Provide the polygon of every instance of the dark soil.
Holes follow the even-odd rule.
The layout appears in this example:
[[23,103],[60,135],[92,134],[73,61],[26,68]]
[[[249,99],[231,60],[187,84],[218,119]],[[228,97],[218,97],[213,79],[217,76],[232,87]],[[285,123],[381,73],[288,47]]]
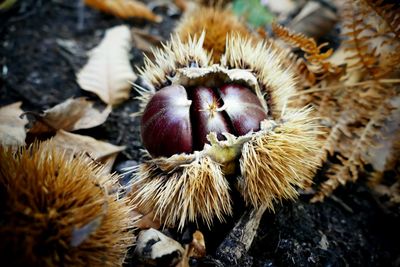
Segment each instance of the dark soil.
[[[94,99],[98,98],[81,91],[76,82],[75,72],[86,62],[85,52],[97,44],[107,28],[124,23],[147,30],[153,34],[167,38],[178,18],[167,15],[166,8],[160,7],[155,11],[164,16],[164,22],[158,25],[138,20],[123,21],[87,8],[84,9],[83,22],[79,16],[77,1],[48,0],[44,1],[24,0],[7,12],[0,13],[0,106],[18,101],[23,101],[22,109],[26,111],[41,111],[62,102],[69,97],[84,95]],[[338,190],[333,197],[322,203],[310,204],[308,195],[304,195],[295,203],[285,203],[277,209],[276,213],[265,213],[258,233],[248,255],[241,265],[256,266],[400,266],[400,252],[399,239],[400,213],[398,209],[388,209],[382,199],[376,198],[370,190],[361,181]],[[129,116],[138,109],[132,92],[132,98],[114,110],[106,123],[93,129],[80,132],[117,145],[124,145],[128,147],[116,160],[120,164],[127,160],[140,161],[140,144],[138,121]],[[213,250],[227,233],[233,222],[218,227],[218,231],[207,233],[206,240],[212,258]],[[143,63],[140,51],[132,48],[132,65],[139,66]],[[235,217],[241,216],[238,210]]]

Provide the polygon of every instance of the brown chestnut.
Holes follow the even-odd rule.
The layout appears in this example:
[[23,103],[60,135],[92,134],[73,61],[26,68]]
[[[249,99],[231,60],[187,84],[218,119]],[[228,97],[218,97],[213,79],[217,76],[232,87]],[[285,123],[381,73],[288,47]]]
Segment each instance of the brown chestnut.
[[188,98],[184,86],[175,85],[166,87],[157,92],[151,99],[147,105],[142,116],[141,129],[141,135],[144,146],[152,156],[170,156],[177,153],[191,153],[193,150],[192,139],[192,129],[190,119],[190,108],[191,102]]
[[259,130],[261,121],[267,118],[267,114],[262,107],[258,98],[250,89],[240,85],[234,84],[228,84],[218,88],[212,88],[201,86],[186,89],[180,85],[173,85],[165,87],[155,93],[148,103],[143,113],[141,125],[141,135],[144,146],[153,157],[163,156],[167,157],[181,153],[191,153],[196,150],[202,150],[207,140],[208,133],[215,132],[220,140],[223,138],[222,133],[230,133],[237,136],[245,135],[247,132]]
[[224,104],[224,110],[227,114],[231,122],[234,129],[234,134],[238,136],[245,135],[252,130],[257,132],[260,128],[260,122],[267,118],[266,112],[262,107],[260,102],[257,96],[252,92],[244,86],[234,85],[224,85],[220,90],[220,96]]

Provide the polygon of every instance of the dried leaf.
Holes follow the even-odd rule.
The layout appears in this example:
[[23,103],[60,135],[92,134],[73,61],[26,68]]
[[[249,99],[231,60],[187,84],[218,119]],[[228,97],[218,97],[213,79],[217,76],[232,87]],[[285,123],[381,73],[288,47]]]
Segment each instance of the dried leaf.
[[91,137],[75,134],[70,133],[63,130],[59,130],[56,134],[51,141],[55,146],[66,151],[66,153],[73,155],[80,153],[88,153],[93,160],[98,161],[104,164],[104,171],[108,173],[111,169],[118,153],[126,148],[123,146],[117,146],[104,142],[95,139]]
[[20,107],[23,102],[17,102],[0,108],[0,144],[8,146],[17,146],[25,144],[26,133],[24,128],[28,121],[25,117],[21,118],[23,112]]
[[135,81],[137,77],[133,71],[129,61],[129,51],[131,47],[131,34],[129,28],[124,25],[120,25],[107,30],[105,36],[99,45],[90,52],[90,57],[88,62],[77,75],[78,82],[82,89],[95,93],[106,103],[110,105],[115,105],[120,103],[129,98],[129,94],[131,89],[131,82]]
[[154,47],[161,47],[163,39],[159,36],[152,35],[140,29],[134,29],[134,28],[131,30],[132,34],[132,39],[135,47],[145,53],[147,57],[148,57],[153,60],[154,56],[153,51]]
[[309,37],[318,38],[322,36],[328,32],[332,30],[337,20],[337,15],[332,11],[328,8],[322,5],[318,2],[313,1],[309,1],[302,9],[300,13],[292,20],[288,26],[290,29],[298,33],[302,33]]
[[81,129],[86,129],[98,126],[105,122],[111,111],[111,105],[101,111],[93,107],[94,102],[88,100],[84,97],[73,99],[71,98],[47,110],[45,110],[43,114],[36,116],[36,121],[29,131],[32,133],[36,134],[58,130],[73,131]]
[[[333,50],[320,49],[326,44],[318,45],[314,39],[301,34],[295,33],[275,24],[271,25],[276,35],[287,43],[304,51],[304,59],[300,58],[305,64],[295,64],[296,73],[303,73],[303,67],[316,78],[310,89],[303,83],[299,83],[305,90],[299,92],[299,99],[290,103],[294,106],[312,105],[315,109],[315,116],[320,117],[324,133],[320,137],[325,143],[321,149],[323,170],[326,180],[321,183],[311,202],[321,201],[332,193],[338,186],[355,181],[363,174],[372,175],[370,182],[372,186],[382,182],[387,174],[398,173],[395,167],[398,163],[399,139],[399,89],[398,82],[400,52],[399,54],[400,19],[398,15],[400,10],[382,0],[374,1],[365,0],[361,1],[341,1],[337,6],[341,21],[341,32],[343,41],[339,49],[331,56]],[[314,17],[322,19],[323,11],[318,3],[311,1],[301,13],[291,23],[297,27]],[[393,175],[389,181],[384,181],[385,185],[390,184],[394,191],[399,188],[393,182]],[[322,28],[321,22],[308,22]],[[396,201],[396,196],[392,194],[391,201]]]
[[132,0],[84,0],[87,5],[106,13],[108,13],[121,18],[126,19],[135,17],[138,18],[142,18],[147,19],[151,21],[158,22],[162,22],[162,17],[159,16],[153,13],[145,4],[138,1]]
[[154,229],[150,229],[146,230],[142,230],[139,234],[137,238],[136,246],[134,254],[147,266],[157,266],[157,262],[162,262],[166,265],[163,266],[174,266],[181,261],[185,251],[183,247],[178,242],[173,239]]
[[292,0],[285,0],[275,1],[265,0],[261,0],[261,4],[266,6],[272,12],[281,15],[283,15],[288,16],[286,15],[294,11],[297,7],[298,3]]
[[[310,72],[310,74],[314,74],[318,75],[318,79],[322,79],[329,75],[336,76],[342,72],[341,68],[330,63],[327,59],[332,55],[333,51],[334,50],[330,49],[324,52],[321,49],[327,45],[327,43],[317,45],[316,41],[312,38],[306,36],[302,33],[296,33],[291,31],[287,28],[272,22],[272,29],[277,37],[278,37],[290,45],[301,49],[306,53],[304,56],[306,60],[305,62],[306,71]],[[295,64],[298,66],[296,67],[301,67],[302,65]],[[302,71],[299,73],[303,73],[303,69]]]

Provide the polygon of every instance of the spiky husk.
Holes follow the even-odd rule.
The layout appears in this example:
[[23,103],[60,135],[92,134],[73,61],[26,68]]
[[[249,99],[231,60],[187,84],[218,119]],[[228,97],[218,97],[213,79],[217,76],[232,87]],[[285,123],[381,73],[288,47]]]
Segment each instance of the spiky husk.
[[254,45],[251,40],[238,36],[232,36],[228,38],[226,46],[226,52],[221,60],[221,64],[229,68],[248,69],[256,76],[263,96],[261,97],[267,101],[267,108],[268,114],[274,119],[279,119],[283,114],[290,99],[296,91],[296,79],[291,69],[283,66],[287,52],[283,50],[276,49],[274,45],[261,42]]
[[138,166],[133,172],[134,188],[132,195],[138,209],[145,213],[154,212],[158,218],[167,225],[183,227],[187,222],[195,222],[200,219],[210,225],[213,218],[223,219],[224,215],[229,214],[231,205],[228,184],[225,174],[238,168],[231,165],[237,163],[240,157],[240,165],[243,178],[238,186],[247,203],[257,206],[264,204],[273,209],[274,202],[284,199],[294,199],[297,195],[296,188],[308,184],[319,161],[316,156],[320,144],[317,140],[318,131],[313,120],[309,119],[309,111],[288,112],[287,106],[296,89],[296,81],[291,69],[284,65],[287,52],[276,48],[272,43],[268,44],[261,42],[255,45],[253,40],[237,35],[229,35],[226,42],[225,53],[218,64],[212,64],[209,54],[203,47],[205,32],[197,39],[191,39],[183,44],[179,37],[172,38],[165,46],[165,50],[156,50],[154,63],[147,59],[142,73],[143,77],[150,85],[150,89],[141,91],[141,106],[143,110],[151,96],[158,90],[169,84],[179,84],[188,88],[204,85],[214,87],[229,83],[243,84],[252,90],[258,96],[263,107],[268,113],[268,118],[265,123],[271,122],[278,126],[257,132],[251,132],[239,138],[228,134],[225,141],[218,141],[211,133],[208,137],[211,145],[206,145],[202,151],[197,151],[189,155],[175,155],[169,158],[156,158],[148,160]]
[[[248,30],[230,10],[218,7],[206,7],[202,6],[194,9],[186,13],[178,25],[175,31],[184,43],[190,39],[190,36],[200,36],[203,31],[207,31],[204,39],[203,48],[210,53],[212,53],[212,58],[214,62],[218,62],[225,51],[225,48],[227,35],[233,34],[237,34],[244,37],[251,38],[251,34]],[[201,18],[199,18],[199,14],[201,14]],[[218,24],[218,27],[214,26]]]
[[[305,184],[309,182],[318,166],[319,162],[319,149],[321,144],[316,137],[321,133],[318,128],[316,119],[310,119],[308,115],[309,110],[303,110],[290,113],[283,118],[283,123],[277,125],[274,129],[263,134],[258,134],[250,141],[244,144],[240,161],[241,177],[238,188],[247,203],[257,207],[264,205],[273,210],[275,202],[279,202],[284,199],[294,199],[298,196],[297,188],[303,188]],[[264,125],[261,132],[266,130]]]
[[[4,147],[0,147],[0,190],[1,194],[0,215],[0,254],[3,262],[13,263],[13,266],[121,266],[126,255],[128,247],[132,245],[134,237],[131,231],[132,220],[129,215],[132,209],[128,207],[128,198],[118,199],[116,188],[117,177],[103,173],[102,168],[88,162],[87,157],[68,157],[47,143],[33,145],[26,149],[21,149],[15,153]],[[80,236],[76,236],[83,227],[88,227]],[[79,241],[82,234],[84,238]]]
[[[228,69],[238,69],[247,70],[256,77],[262,95],[258,95],[262,103],[266,103],[263,107],[267,110],[269,115],[274,119],[279,119],[283,114],[290,99],[296,91],[296,80],[291,68],[282,65],[287,55],[287,51],[276,49],[274,45],[261,42],[256,44],[251,40],[238,35],[227,35],[226,51],[222,58],[219,66]],[[141,110],[143,110],[154,93],[172,82],[177,83],[174,77],[179,69],[183,70],[189,68],[204,68],[212,66],[211,57],[210,53],[203,49],[203,44],[206,35],[204,31],[199,38],[191,38],[184,44],[179,37],[174,37],[165,45],[163,49],[158,49],[154,51],[154,62],[147,58],[145,60],[145,66],[140,72],[145,83],[149,85],[148,89],[139,89]]]
[[220,166],[208,157],[203,157],[169,172],[163,172],[155,162],[150,160],[141,164],[134,172],[133,190],[131,195],[137,209],[146,213],[153,211],[156,217],[162,221],[167,226],[177,226],[181,229],[189,222],[197,222],[200,220],[210,226],[215,216],[222,221],[225,216],[231,214],[231,202],[228,183],[222,174]]
[[156,89],[160,89],[168,84],[168,78],[174,76],[178,68],[182,68],[188,66],[204,67],[210,65],[211,55],[205,51],[202,47],[205,37],[204,33],[197,38],[190,38],[186,43],[182,42],[179,36],[171,37],[170,41],[163,45],[161,49],[158,48],[153,51],[154,55],[154,62],[146,57],[144,61],[144,68],[140,70],[140,74],[145,82],[150,86],[150,92],[154,93]]

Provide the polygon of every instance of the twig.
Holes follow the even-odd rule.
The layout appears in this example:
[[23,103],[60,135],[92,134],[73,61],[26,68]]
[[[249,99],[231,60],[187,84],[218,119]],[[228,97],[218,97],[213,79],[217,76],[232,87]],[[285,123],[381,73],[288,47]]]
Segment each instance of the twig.
[[266,210],[266,206],[262,206],[257,209],[255,208],[249,211],[246,211],[244,215],[240,219],[238,222],[218,248],[216,252],[216,256],[218,260],[224,264],[224,266],[236,266],[245,255],[249,249],[252,243],[259,226],[262,216]]
[[331,199],[341,205],[344,209],[350,213],[354,213],[353,209],[345,203],[339,198],[332,194],[330,197],[331,197]]
[[78,0],[77,5],[77,9],[78,13],[77,30],[80,31],[84,29],[85,15],[85,5],[83,0]]

